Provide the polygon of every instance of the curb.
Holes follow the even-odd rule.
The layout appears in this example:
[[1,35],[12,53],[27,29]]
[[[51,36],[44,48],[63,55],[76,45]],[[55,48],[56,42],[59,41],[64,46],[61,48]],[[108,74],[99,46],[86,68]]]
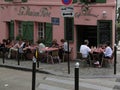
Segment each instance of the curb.
[[[32,68],[28,68],[19,66],[15,66],[5,65],[1,65],[0,63],[0,67],[8,68],[13,69],[26,71],[32,72]],[[53,74],[47,71],[41,70],[36,69],[36,72],[46,74],[56,75],[54,74]]]

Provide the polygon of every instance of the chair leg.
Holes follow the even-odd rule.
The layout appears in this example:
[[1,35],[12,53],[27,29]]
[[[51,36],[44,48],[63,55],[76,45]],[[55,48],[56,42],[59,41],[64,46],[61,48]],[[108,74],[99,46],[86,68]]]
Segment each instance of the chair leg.
[[50,54],[47,58],[47,62],[48,64],[50,60],[53,65],[54,63],[53,58]]

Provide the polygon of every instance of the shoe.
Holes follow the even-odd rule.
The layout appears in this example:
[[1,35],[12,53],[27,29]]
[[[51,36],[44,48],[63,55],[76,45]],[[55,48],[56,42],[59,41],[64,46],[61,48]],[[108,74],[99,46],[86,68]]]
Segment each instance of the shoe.
[[99,61],[95,61],[97,62],[93,63],[98,65],[99,63]]
[[8,59],[12,58],[10,57],[12,56],[8,55]]

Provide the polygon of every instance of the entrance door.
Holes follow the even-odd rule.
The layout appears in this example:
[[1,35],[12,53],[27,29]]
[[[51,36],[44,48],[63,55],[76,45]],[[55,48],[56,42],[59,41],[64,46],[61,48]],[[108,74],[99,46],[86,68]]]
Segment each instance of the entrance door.
[[90,26],[82,25],[78,25],[80,26],[76,26],[77,32],[77,49],[79,52],[80,45],[83,44],[83,43],[85,39],[89,40],[89,44],[90,48],[92,46],[97,46],[97,26]]

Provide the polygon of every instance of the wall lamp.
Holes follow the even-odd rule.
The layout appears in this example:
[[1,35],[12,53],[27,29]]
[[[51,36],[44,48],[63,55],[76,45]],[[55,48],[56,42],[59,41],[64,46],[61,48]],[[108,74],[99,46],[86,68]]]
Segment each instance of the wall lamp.
[[102,12],[102,17],[105,18],[107,17],[107,12],[105,11]]

